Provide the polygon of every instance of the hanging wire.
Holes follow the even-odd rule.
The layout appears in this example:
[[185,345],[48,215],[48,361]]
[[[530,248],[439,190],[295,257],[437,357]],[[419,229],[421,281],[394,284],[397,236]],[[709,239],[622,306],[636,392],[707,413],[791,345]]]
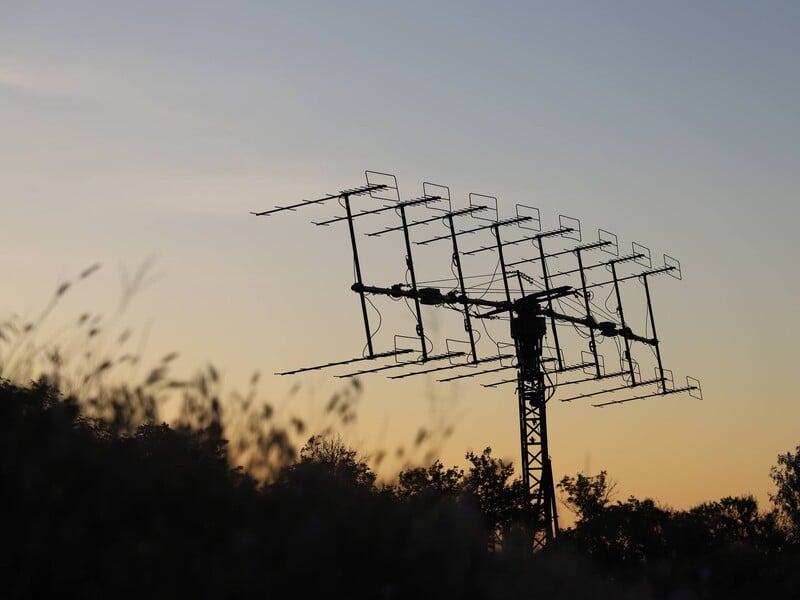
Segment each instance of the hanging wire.
[[[382,324],[382,315],[381,313],[369,297],[369,294],[363,294],[364,298],[376,312],[378,316],[378,324],[374,332],[368,333],[368,339],[364,346],[362,350],[362,357],[365,357],[367,349],[370,343],[374,337],[379,331]],[[354,259],[353,265],[354,281],[357,277],[357,273],[356,268],[355,261]],[[339,201],[341,204],[341,199]]]
[[365,299],[375,311],[378,316],[378,324],[374,332],[369,333],[368,341],[365,345],[362,350],[362,356],[366,356],[366,351],[369,345],[369,343],[379,331],[381,327],[382,323],[382,317],[381,313],[377,308],[368,295],[365,294]]
[[546,402],[550,400],[555,394],[557,389],[557,374],[556,377],[556,382],[554,383],[553,379],[548,371],[543,369],[544,373],[547,378],[549,384],[548,386],[549,390],[549,394],[545,400]]
[[[405,304],[416,322],[418,320],[418,316],[415,310],[411,306],[409,299],[407,297],[403,297]],[[426,342],[426,352],[431,352],[433,348],[433,342],[428,336],[423,334],[424,339]],[[410,270],[411,269],[407,268],[405,274],[404,279],[407,286],[410,286],[409,282]],[[430,348],[428,348],[428,343],[430,344]]]
[[[436,283],[441,283],[455,280],[454,281],[458,282],[458,277],[456,276],[452,278],[433,279],[435,280],[418,281],[418,285],[424,285]],[[463,280],[490,277],[488,273],[487,274],[469,275],[464,275]]]
[[478,299],[481,299],[485,297],[486,293],[488,293],[494,283],[500,266],[500,262],[499,257],[491,277],[490,281],[486,288],[486,289],[482,295],[478,296]]

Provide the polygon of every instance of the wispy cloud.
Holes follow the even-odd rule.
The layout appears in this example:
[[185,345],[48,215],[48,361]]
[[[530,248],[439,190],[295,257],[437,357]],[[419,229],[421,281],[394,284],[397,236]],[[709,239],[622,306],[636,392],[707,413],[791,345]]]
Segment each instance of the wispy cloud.
[[26,93],[41,95],[71,97],[77,94],[77,85],[62,73],[49,68],[33,67],[10,64],[0,63],[0,89],[4,88]]

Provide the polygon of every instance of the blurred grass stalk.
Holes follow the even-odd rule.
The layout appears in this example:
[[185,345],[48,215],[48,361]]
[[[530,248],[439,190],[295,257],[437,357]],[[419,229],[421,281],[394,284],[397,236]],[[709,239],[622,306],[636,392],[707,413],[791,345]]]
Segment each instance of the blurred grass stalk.
[[[98,313],[82,312],[60,326],[51,324],[65,295],[101,269],[101,264],[94,264],[80,272],[75,279],[60,283],[37,317],[29,321],[15,314],[0,324],[0,378],[21,386],[37,382],[48,384],[62,395],[76,400],[84,416],[100,425],[112,435],[131,436],[139,426],[164,422],[167,406],[178,406],[171,426],[205,432],[227,440],[230,464],[245,470],[263,483],[274,481],[282,469],[298,458],[299,450],[310,437],[337,435],[357,420],[356,406],[363,391],[361,382],[354,377],[332,394],[319,415],[311,415],[308,422],[293,414],[281,415],[267,402],[259,399],[259,372],[253,373],[244,392],[233,389],[224,396],[219,371],[209,364],[187,379],[174,378],[170,370],[179,353],[170,351],[149,369],[139,369],[147,335],[141,337],[138,350],[131,350],[134,332],[123,324],[123,318],[132,301],[154,280],[153,259],[147,259],[130,275],[123,269],[121,280],[122,288],[118,307],[109,320]],[[437,458],[444,443],[454,428],[443,421],[418,429],[408,448],[401,445],[392,450],[378,448],[363,453],[376,470],[391,457],[399,466],[398,471],[419,464],[430,464]],[[298,382],[288,393],[292,397],[303,388]]]

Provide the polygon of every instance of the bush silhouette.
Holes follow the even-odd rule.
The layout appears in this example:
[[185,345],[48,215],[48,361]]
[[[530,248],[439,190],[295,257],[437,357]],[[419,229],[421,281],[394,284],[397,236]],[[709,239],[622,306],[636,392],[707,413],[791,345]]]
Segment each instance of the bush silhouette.
[[[108,354],[100,354],[100,321],[88,315],[77,320],[78,342],[91,345],[85,363],[76,364],[64,348],[45,350],[33,337],[70,285],[63,284],[33,324],[11,321],[0,324],[0,372],[15,382],[0,379],[0,509],[2,597],[44,597],[66,593],[79,597],[218,598],[288,595],[301,598],[335,594],[355,598],[505,599],[511,597],[584,598],[800,598],[797,509],[799,448],[780,457],[770,473],[777,486],[774,511],[762,512],[752,496],[730,497],[677,511],[649,499],[612,500],[613,485],[605,472],[564,477],[559,485],[566,506],[576,512],[576,523],[543,551],[531,552],[532,516],[513,466],[485,451],[466,454],[466,467],[447,467],[437,460],[405,468],[395,482],[379,484],[369,461],[344,443],[336,432],[356,419],[355,405],[363,390],[356,379],[332,396],[317,427],[293,416],[279,420],[272,405],[256,401],[258,374],[254,374],[246,391],[224,397],[218,372],[210,365],[184,381],[171,377],[172,352],[138,378],[110,380],[111,373],[135,360],[122,350],[127,338],[123,331]],[[171,425],[159,420],[165,398],[178,396],[180,408]],[[433,437],[424,427],[414,444]],[[144,276],[141,271],[130,280],[132,290]],[[94,268],[82,272],[76,282],[93,274]]]

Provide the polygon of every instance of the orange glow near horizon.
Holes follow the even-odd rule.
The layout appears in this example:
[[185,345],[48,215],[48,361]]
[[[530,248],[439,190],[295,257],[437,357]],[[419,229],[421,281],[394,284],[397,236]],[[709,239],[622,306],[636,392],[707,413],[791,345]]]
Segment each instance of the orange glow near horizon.
[[[793,379],[800,336],[797,228],[800,224],[797,9],[723,6],[627,6],[624,19],[590,2],[578,9],[560,6],[426,7],[424,20],[415,6],[249,5],[232,8],[202,1],[194,11],[147,2],[131,7],[88,3],[80,10],[58,5],[45,11],[23,3],[0,10],[0,192],[0,280],[5,282],[0,319],[35,320],[61,281],[76,281],[49,317],[39,343],[68,342],[80,314],[98,315],[106,351],[127,327],[133,332],[125,347],[145,355],[142,364],[119,371],[126,378],[176,351],[171,368],[180,379],[211,363],[221,372],[225,393],[246,388],[253,371],[262,373],[258,399],[274,406],[281,418],[295,415],[319,425],[327,400],[343,383],[332,370],[281,378],[276,372],[360,355],[365,342],[346,227],[311,225],[325,210],[255,218],[250,213],[363,184],[365,168],[396,173],[403,199],[420,196],[424,181],[450,186],[454,208],[467,206],[470,192],[497,196],[501,218],[512,217],[517,203],[538,207],[545,230],[565,215],[580,218],[589,242],[600,228],[614,232],[626,250],[634,241],[649,247],[658,266],[664,253],[680,259],[684,280],[654,279],[653,301],[665,365],[680,383],[687,374],[702,381],[704,401],[682,394],[598,409],[589,402],[550,402],[548,413],[554,476],[607,470],[623,500],[629,493],[680,508],[730,495],[753,494],[766,509],[776,457],[800,444],[800,404]],[[346,440],[366,456],[388,450],[378,475],[390,479],[405,460],[424,461],[429,446],[446,465],[464,465],[464,453],[491,447],[495,455],[519,464],[519,427],[514,386],[484,389],[476,379],[437,384],[434,375],[395,381],[380,373],[364,376],[356,421],[341,430]],[[362,265],[365,283],[388,286],[405,280],[404,247],[400,236],[373,245],[364,228]],[[379,350],[392,348],[394,334],[414,336],[414,323],[404,303],[376,297],[384,324],[375,337]],[[449,248],[414,246],[420,281],[450,277]],[[425,308],[426,327],[440,352],[447,337],[464,338],[459,314]],[[624,288],[632,330],[646,330],[641,286]],[[149,258],[153,261],[144,285],[120,311],[121,288]],[[469,260],[464,274],[493,274],[493,260]],[[420,427],[438,435],[451,426],[452,435],[413,446]],[[585,342],[576,336],[565,350],[576,361]],[[77,274],[96,262],[103,268],[82,281]],[[499,324],[480,335],[506,335]],[[426,235],[445,233],[434,223]]]

